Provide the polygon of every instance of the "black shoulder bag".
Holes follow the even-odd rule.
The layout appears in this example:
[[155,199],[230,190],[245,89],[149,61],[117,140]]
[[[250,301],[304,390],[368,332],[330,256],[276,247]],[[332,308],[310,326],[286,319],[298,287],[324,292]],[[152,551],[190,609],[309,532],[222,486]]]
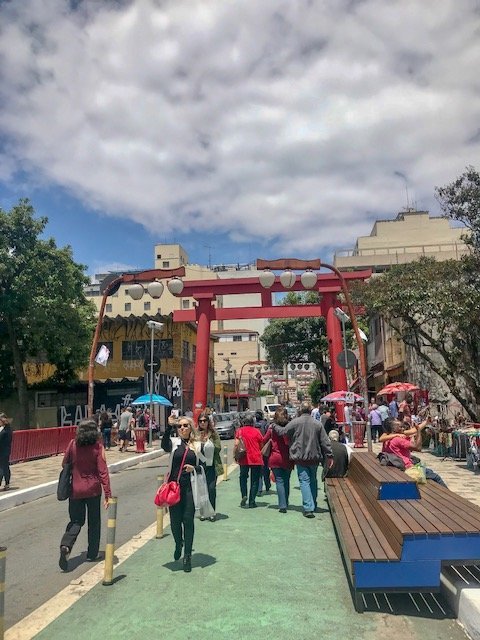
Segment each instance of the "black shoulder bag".
[[59,476],[58,484],[57,489],[57,499],[60,501],[64,501],[71,497],[72,493],[72,474],[73,464],[71,460],[72,454],[72,449],[73,445],[70,443],[68,451],[69,451],[68,458],[63,466]]

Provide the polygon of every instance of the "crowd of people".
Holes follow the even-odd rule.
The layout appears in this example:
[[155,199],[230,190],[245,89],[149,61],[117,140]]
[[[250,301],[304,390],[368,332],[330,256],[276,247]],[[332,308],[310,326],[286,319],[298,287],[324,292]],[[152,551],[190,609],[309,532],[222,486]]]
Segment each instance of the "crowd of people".
[[[323,468],[320,478],[345,476],[348,472],[350,448],[341,441],[344,436],[337,427],[330,409],[313,410],[307,401],[300,405],[297,416],[291,419],[285,406],[278,406],[272,422],[268,423],[261,412],[245,414],[235,434],[234,454],[239,466],[240,508],[257,509],[257,496],[269,491],[275,482],[279,513],[286,514],[290,506],[291,473],[296,468],[301,494],[303,517],[313,519],[318,508],[319,467]],[[190,572],[196,515],[202,521],[216,522],[217,516],[217,478],[223,471],[220,438],[216,432],[211,412],[200,413],[195,423],[193,417],[171,413],[161,440],[161,448],[169,454],[168,479],[178,481],[179,501],[169,507],[171,529],[174,542],[174,562],[182,558],[184,572]],[[67,571],[69,555],[81,529],[88,517],[88,539],[87,560],[97,560],[100,538],[100,518],[102,490],[106,508],[111,491],[104,450],[110,447],[112,419],[108,412],[103,412],[94,420],[85,420],[80,423],[76,436],[65,452],[63,463],[73,462],[72,494],[69,500],[69,522],[61,540],[59,566]],[[381,411],[373,401],[369,408],[370,418],[378,416],[378,434],[384,461],[407,470],[416,463],[412,451],[421,449],[421,433],[431,422],[429,417],[420,422],[403,406],[386,407],[388,412]],[[119,422],[119,441],[122,448],[128,440],[128,430],[134,420],[148,426],[148,411],[136,415],[127,407],[121,414]],[[199,505],[196,487],[203,480],[209,508]],[[430,469],[426,469],[426,477],[446,486],[441,478]],[[6,417],[0,416],[4,428],[0,430],[0,439],[7,426]],[[353,406],[352,412],[360,410]]]

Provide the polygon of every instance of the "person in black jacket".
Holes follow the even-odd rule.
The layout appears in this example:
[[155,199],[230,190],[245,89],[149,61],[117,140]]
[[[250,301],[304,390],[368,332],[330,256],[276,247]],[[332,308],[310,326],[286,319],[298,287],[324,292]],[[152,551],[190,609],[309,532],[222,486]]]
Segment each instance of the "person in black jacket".
[[339,441],[339,432],[333,428],[328,434],[330,438],[334,462],[329,469],[323,461],[325,465],[324,467],[323,478],[334,478],[345,477],[347,474],[350,456],[350,451],[347,446]]
[[[184,416],[180,417],[177,422],[175,417],[171,415],[168,420],[168,424],[162,438],[161,447],[165,452],[170,453],[169,468],[169,481],[178,481],[180,486],[180,502],[168,508],[169,509],[172,534],[175,542],[174,560],[179,561],[184,546],[183,568],[185,572],[191,572],[191,558],[194,534],[194,523],[195,509],[190,474],[195,470],[200,471],[199,457],[200,453],[200,444],[197,440],[193,420]],[[172,430],[176,425],[178,437],[171,437]]]
[[318,483],[317,474],[319,464],[327,457],[326,465],[328,469],[333,463],[333,455],[330,441],[322,424],[311,416],[312,406],[307,402],[303,402],[300,407],[299,416],[282,427],[276,424],[272,425],[277,434],[287,436],[290,440],[289,454],[290,460],[296,464],[302,497],[303,507],[303,515],[308,518],[315,518],[314,512],[317,508]]
[[11,474],[9,465],[12,442],[12,432],[10,424],[11,420],[5,413],[0,413],[0,486],[3,479],[5,482],[3,490],[8,490],[10,487],[10,482]]

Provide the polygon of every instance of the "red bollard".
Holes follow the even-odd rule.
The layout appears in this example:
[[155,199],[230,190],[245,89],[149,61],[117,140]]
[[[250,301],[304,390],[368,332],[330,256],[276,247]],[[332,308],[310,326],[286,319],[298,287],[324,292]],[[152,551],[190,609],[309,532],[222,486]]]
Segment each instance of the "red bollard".
[[354,448],[363,448],[364,446],[365,427],[365,423],[361,422],[353,422],[352,426],[354,442]]
[[136,448],[135,453],[144,453],[146,452],[145,447],[145,438],[146,432],[147,430],[143,428],[136,428],[135,430],[136,444]]

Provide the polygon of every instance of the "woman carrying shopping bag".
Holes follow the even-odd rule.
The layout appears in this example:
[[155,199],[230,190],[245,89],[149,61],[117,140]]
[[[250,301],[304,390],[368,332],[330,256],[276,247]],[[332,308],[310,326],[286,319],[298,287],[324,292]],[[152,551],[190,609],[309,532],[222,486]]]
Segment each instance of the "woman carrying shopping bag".
[[[184,416],[180,417],[177,422],[175,417],[170,416],[161,443],[161,447],[165,452],[170,453],[169,468],[169,479],[177,479],[180,487],[180,501],[169,508],[171,528],[175,543],[174,560],[179,561],[184,548],[183,567],[185,572],[191,572],[191,557],[193,544],[194,532],[195,502],[192,489],[191,474],[195,471],[200,474],[202,466],[200,460],[204,458],[200,450],[200,444],[196,438],[193,420]],[[171,437],[172,430],[176,426],[178,436]]]
[[[198,430],[202,453],[205,457],[205,473],[208,490],[209,501],[213,509],[213,514],[208,517],[209,521],[215,522],[216,518],[216,489],[217,477],[223,473],[223,468],[220,455],[221,451],[221,441],[216,431],[210,416],[207,414],[203,413],[198,416]],[[205,520],[207,516],[201,515],[199,520]]]

